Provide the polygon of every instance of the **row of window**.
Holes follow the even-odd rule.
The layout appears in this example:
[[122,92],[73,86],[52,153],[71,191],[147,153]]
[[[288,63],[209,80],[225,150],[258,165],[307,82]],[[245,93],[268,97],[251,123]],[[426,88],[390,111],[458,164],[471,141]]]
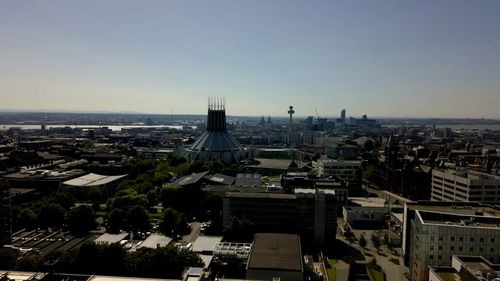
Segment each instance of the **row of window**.
[[[454,251],[455,250],[455,246],[453,245],[451,246],[450,247],[450,251]],[[458,249],[458,251],[463,251],[463,246],[459,246]],[[483,247],[479,247],[479,252],[483,252],[484,250],[484,248]],[[469,249],[471,253],[472,252],[474,251],[474,247],[470,247]],[[443,248],[444,247],[440,245],[439,247],[438,245],[438,250],[442,250]],[[430,248],[431,251],[433,251],[435,246],[431,245]],[[492,253],[494,252],[494,248],[490,248],[490,252]]]
[[[439,241],[443,241],[444,237],[445,236],[440,236],[438,237]],[[479,242],[483,242],[485,241],[484,237],[480,237],[479,240]],[[455,236],[450,236],[450,241],[455,241]],[[495,238],[493,237],[491,237],[490,240],[491,243],[493,243],[495,242]],[[475,237],[470,237],[470,242],[474,242]],[[434,241],[434,235],[431,235],[430,238],[431,241]],[[459,239],[460,242],[462,242],[464,237],[460,236]]]

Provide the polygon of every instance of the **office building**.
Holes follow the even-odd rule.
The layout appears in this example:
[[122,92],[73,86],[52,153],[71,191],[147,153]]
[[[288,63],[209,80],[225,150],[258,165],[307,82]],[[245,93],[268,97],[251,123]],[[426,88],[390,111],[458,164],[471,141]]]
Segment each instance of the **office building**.
[[332,244],[335,242],[336,226],[337,226],[336,219],[337,214],[336,209],[335,191],[308,189],[295,189],[294,194],[271,193],[253,193],[231,192],[226,194],[223,200],[223,222],[224,226],[229,225],[232,217],[241,218],[246,218],[252,222],[257,231],[268,232],[278,232],[299,234],[313,240],[317,244]]
[[412,225],[412,234],[410,238],[411,249],[410,262],[410,273],[413,281],[427,281],[429,277],[429,266],[450,266],[452,263],[452,255],[467,255],[482,256],[494,263],[500,262],[500,216],[474,215],[466,215],[443,213],[432,211],[423,211],[417,210]]
[[0,180],[0,246],[11,243],[12,230],[11,211],[10,196],[8,183],[4,180]]
[[358,155],[358,147],[359,146],[342,143],[337,143],[333,145],[327,145],[325,149],[325,154],[326,154],[328,158],[335,159],[349,160],[353,160],[357,159]]
[[348,184],[349,189],[353,190],[356,189],[360,189],[362,184],[362,174],[361,161],[351,160],[318,160],[318,177],[324,177],[335,176],[345,180]]
[[449,169],[445,170],[434,170],[432,173],[432,183],[431,200],[436,201],[460,201],[464,202],[475,201],[490,204],[500,204],[500,176],[493,175],[479,172],[465,168],[459,168],[454,170]]

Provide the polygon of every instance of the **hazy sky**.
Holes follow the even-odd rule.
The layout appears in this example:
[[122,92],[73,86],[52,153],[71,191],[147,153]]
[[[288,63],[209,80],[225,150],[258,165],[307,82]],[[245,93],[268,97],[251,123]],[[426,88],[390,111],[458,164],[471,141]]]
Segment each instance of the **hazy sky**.
[[322,116],[336,116],[345,107],[348,115],[439,117],[500,117],[500,0],[488,0],[332,1],[253,0],[203,1],[170,0],[150,1],[103,0],[89,1],[16,1],[0,0],[0,110],[41,110],[122,111],[161,113],[206,113],[208,96],[226,96],[228,115],[285,115],[289,105],[294,105],[297,116],[315,115],[315,107]]

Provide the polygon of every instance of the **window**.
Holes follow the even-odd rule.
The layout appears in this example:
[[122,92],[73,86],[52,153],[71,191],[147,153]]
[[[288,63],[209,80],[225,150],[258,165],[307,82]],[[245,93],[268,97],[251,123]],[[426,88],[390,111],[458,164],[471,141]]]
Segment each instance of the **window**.
[[459,237],[459,241],[462,242],[463,241],[463,237]]
[[431,235],[430,237],[430,241],[434,241],[434,236]]
[[495,238],[491,238],[491,243],[494,243],[495,242]]
[[438,257],[438,260],[442,260],[442,256],[440,254]]
[[450,240],[453,241],[455,240],[455,237],[453,236],[451,236]]
[[480,242],[484,242],[484,238],[482,236],[480,239]]
[[454,250],[454,246],[450,246],[450,250],[453,251]]
[[474,237],[471,237],[470,240],[470,242],[474,242]]
[[483,251],[483,247],[480,247],[479,250],[481,253]]
[[470,247],[470,252],[473,252],[474,250],[474,248],[472,247]]
[[439,236],[439,241],[442,241],[443,240],[443,236]]
[[494,248],[490,248],[490,252],[493,253],[494,252]]
[[434,258],[433,254],[432,256],[431,254],[429,257],[430,260],[433,260]]
[[442,246],[441,245],[437,248],[440,250],[442,250]]
[[459,248],[459,251],[462,251],[463,249],[463,247],[461,245]]

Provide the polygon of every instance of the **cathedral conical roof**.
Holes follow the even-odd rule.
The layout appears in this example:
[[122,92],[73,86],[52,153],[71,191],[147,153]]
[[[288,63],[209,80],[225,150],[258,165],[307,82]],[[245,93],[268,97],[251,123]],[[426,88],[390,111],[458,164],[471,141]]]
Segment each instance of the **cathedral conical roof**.
[[220,160],[227,164],[238,163],[244,159],[244,149],[227,130],[226,123],[225,102],[221,99],[209,99],[209,105],[207,119],[207,130],[193,143],[188,152],[188,160],[192,161],[199,160]]

